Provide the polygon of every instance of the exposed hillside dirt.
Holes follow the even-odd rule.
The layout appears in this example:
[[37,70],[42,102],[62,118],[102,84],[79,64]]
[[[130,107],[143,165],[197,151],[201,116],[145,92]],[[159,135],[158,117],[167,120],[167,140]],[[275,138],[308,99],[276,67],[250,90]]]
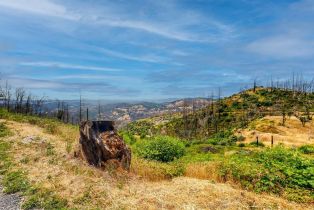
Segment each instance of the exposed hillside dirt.
[[286,145],[293,146],[298,146],[306,144],[314,144],[314,121],[307,123],[305,127],[303,127],[300,121],[295,117],[288,118],[284,126],[282,126],[282,118],[279,116],[268,116],[261,119],[256,120],[250,123],[249,128],[240,130],[236,133],[245,137],[244,143],[248,143],[256,140],[256,136],[258,136],[260,141],[267,145],[271,145],[271,136],[275,137],[274,138],[274,144],[276,145],[281,143]]
[[[71,206],[81,209],[92,209],[96,207],[104,209],[253,209],[310,209],[311,207],[296,204],[274,196],[257,194],[241,190],[235,189],[227,184],[221,184],[213,183],[207,180],[203,180],[185,177],[176,178],[170,181],[164,181],[152,182],[141,179],[133,174],[116,174],[116,172],[109,169],[105,172],[89,166],[67,153],[68,143],[62,139],[50,134],[46,134],[43,129],[36,126],[9,121],[5,123],[15,134],[6,140],[13,142],[12,154],[17,165],[16,167],[24,169],[28,173],[28,177],[34,185],[50,189],[63,197],[68,199]],[[53,151],[47,155],[47,144],[52,145]],[[30,141],[24,141],[30,136],[37,136]]]

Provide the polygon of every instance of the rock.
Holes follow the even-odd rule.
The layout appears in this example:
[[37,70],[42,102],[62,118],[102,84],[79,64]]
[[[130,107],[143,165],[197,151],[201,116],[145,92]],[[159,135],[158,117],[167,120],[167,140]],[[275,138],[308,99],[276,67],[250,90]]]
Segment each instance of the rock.
[[81,157],[85,160],[90,164],[97,167],[106,166],[107,163],[112,162],[117,162],[124,170],[129,170],[131,159],[131,150],[127,146],[122,138],[116,132],[112,121],[83,121],[80,125],[80,130],[79,151],[75,153],[75,156]]
[[31,136],[28,136],[22,139],[21,142],[24,144],[39,143],[45,143],[47,140],[44,138],[42,138],[38,136],[34,136],[30,135]]
[[[6,194],[2,193],[3,189],[3,188],[0,184],[0,210],[20,210],[21,197],[17,194]],[[1,181],[1,176],[0,178],[0,183]]]
[[33,142],[34,142],[37,137],[33,136],[28,136],[24,138],[23,138],[21,142],[24,144],[29,144]]

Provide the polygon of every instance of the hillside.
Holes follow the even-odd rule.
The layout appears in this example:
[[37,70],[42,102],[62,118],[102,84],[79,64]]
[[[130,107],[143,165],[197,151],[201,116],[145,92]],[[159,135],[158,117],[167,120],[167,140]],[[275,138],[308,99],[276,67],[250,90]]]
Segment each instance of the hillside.
[[[6,168],[5,179],[11,175],[11,184],[5,186],[7,192],[22,190],[26,196],[26,200],[23,204],[23,208],[39,207],[57,209],[68,207],[74,207],[80,209],[100,208],[113,209],[133,208],[142,209],[181,209],[185,208],[202,209],[248,209],[252,208],[263,209],[312,209],[307,205],[297,204],[277,197],[263,194],[258,195],[254,193],[235,188],[228,184],[214,183],[216,182],[186,177],[180,177],[169,180],[147,181],[151,178],[158,176],[158,163],[153,171],[141,165],[139,160],[134,159],[132,172],[127,174],[110,170],[104,171],[91,167],[72,157],[70,145],[74,144],[76,140],[74,137],[77,130],[73,127],[56,127],[58,131],[57,135],[48,132],[47,127],[43,128],[27,123],[22,123],[10,120],[2,120],[1,123],[5,123],[12,133],[9,137],[1,137],[1,144],[2,150],[6,144],[6,151],[1,150],[1,161],[2,171],[5,163],[2,155],[7,154],[10,159],[10,168]],[[33,192],[24,188],[32,185]],[[144,173],[152,173],[145,176]]]
[[311,122],[314,109],[314,94],[309,92],[294,91],[290,89],[272,88],[267,88],[259,87],[254,90],[249,89],[225,98],[218,99],[202,109],[193,111],[189,110],[181,115],[172,118],[166,115],[164,121],[159,119],[163,117],[155,118],[150,118],[129,124],[127,129],[132,130],[133,134],[141,135],[142,126],[137,124],[148,124],[145,134],[163,134],[188,139],[205,139],[215,135],[224,135],[224,133],[233,133],[238,129],[247,128],[252,121],[268,116],[278,116],[278,120],[281,116],[281,124],[285,126],[286,120],[292,117],[298,120],[301,126],[307,126],[308,123]]

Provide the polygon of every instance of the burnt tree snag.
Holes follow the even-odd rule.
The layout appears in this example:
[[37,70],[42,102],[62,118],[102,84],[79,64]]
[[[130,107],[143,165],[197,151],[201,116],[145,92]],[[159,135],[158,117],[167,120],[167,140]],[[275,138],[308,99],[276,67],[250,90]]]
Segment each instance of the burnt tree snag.
[[74,155],[82,157],[91,165],[98,167],[106,166],[109,161],[114,163],[126,170],[129,170],[130,166],[131,158],[131,150],[127,146],[122,138],[116,132],[113,121],[84,121],[80,123],[80,130],[79,151]]

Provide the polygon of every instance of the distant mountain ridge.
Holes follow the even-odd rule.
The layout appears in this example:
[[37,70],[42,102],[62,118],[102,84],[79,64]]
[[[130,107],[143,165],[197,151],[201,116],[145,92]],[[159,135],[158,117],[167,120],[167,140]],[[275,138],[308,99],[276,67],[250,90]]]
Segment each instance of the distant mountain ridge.
[[[181,112],[185,109],[190,110],[194,109],[196,110],[204,107],[208,105],[210,101],[208,98],[186,98],[168,102],[163,102],[159,103],[153,102],[147,102],[125,103],[121,102],[115,103],[102,104],[96,101],[82,101],[82,115],[86,120],[86,112],[88,107],[89,119],[94,120],[114,120],[118,126],[120,126],[139,119],[166,114]],[[68,106],[71,116],[75,116],[76,121],[79,115],[80,101],[78,100],[65,100],[63,102],[65,106]],[[51,112],[55,112],[58,108],[58,101],[46,101],[45,104],[46,111]],[[61,102],[59,100],[59,107]]]

